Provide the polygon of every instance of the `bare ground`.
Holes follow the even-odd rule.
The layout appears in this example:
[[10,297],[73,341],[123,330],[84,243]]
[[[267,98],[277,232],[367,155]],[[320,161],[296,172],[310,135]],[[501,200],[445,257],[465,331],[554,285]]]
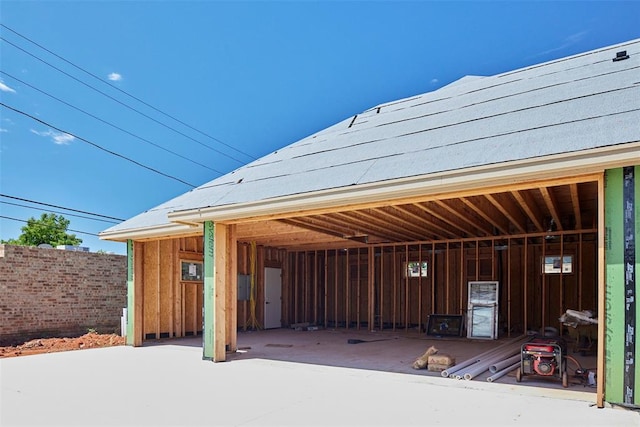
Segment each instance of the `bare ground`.
[[0,347],[0,358],[12,357],[65,351],[80,350],[85,349],[125,345],[125,338],[115,334],[102,334],[90,332],[79,337],[71,338],[67,337],[57,338],[52,338],[34,339],[19,345],[14,346]]

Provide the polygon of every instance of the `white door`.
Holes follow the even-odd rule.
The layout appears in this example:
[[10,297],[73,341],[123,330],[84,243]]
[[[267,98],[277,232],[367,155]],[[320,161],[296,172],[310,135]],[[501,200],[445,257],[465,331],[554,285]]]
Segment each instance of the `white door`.
[[264,329],[280,328],[282,327],[281,320],[282,290],[281,275],[281,269],[275,268],[265,268],[264,315]]

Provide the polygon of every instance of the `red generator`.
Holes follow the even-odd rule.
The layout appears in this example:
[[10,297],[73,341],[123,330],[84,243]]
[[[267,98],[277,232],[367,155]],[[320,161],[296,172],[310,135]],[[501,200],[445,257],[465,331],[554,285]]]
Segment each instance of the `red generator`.
[[566,362],[564,345],[561,339],[553,338],[536,338],[522,345],[521,350],[521,362],[520,366],[516,372],[516,381],[521,382],[523,377],[531,375],[535,375],[540,377],[555,378],[561,380],[564,388],[568,387],[568,376],[566,370]]

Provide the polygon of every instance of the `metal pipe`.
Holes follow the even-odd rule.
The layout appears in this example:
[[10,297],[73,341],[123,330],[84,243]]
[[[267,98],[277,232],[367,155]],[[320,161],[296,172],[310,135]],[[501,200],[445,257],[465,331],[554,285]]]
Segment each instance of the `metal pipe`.
[[519,367],[520,367],[520,362],[518,362],[498,372],[493,375],[488,377],[487,380],[489,382],[493,382],[510,372]]

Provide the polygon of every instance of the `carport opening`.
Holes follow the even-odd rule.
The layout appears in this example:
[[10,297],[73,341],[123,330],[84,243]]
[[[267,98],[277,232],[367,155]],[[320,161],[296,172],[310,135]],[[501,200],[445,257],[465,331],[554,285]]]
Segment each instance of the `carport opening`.
[[[411,374],[410,364],[433,344],[459,360],[514,338],[553,331],[567,343],[566,353],[579,362],[568,366],[570,374],[577,368],[596,369],[596,328],[570,328],[560,320],[567,310],[598,312],[598,274],[597,183],[596,176],[583,176],[534,185],[523,185],[438,199],[419,199],[400,205],[368,206],[349,211],[321,211],[300,216],[238,223],[234,232],[237,240],[237,275],[255,280],[250,298],[238,300],[231,311],[237,319],[238,347],[251,347],[241,357],[258,356],[256,347],[242,341],[264,336],[271,341],[275,330],[288,334],[288,341],[324,334],[341,337],[337,347],[317,345],[307,355],[307,363],[328,363],[324,350],[332,351],[332,361],[344,356],[343,366],[351,363],[349,353],[379,347],[373,354],[381,369],[392,364],[381,349],[401,348],[400,341],[415,342],[426,349],[406,348],[401,360]],[[202,332],[202,282],[177,280],[168,286],[183,260],[203,261],[203,243],[200,235],[176,239],[142,243],[136,259],[144,259],[144,338],[199,336]],[[495,339],[467,338],[470,317],[469,284],[473,282],[496,282]],[[274,330],[264,330],[267,311],[265,280],[267,268],[281,271],[279,320]],[[429,320],[436,316],[457,316],[463,322],[458,336],[428,334]],[[295,342],[289,347],[264,347],[264,357],[291,357],[302,344]],[[391,336],[387,341],[350,346],[348,340],[369,340],[371,334]],[[228,358],[240,357],[234,352]]]

